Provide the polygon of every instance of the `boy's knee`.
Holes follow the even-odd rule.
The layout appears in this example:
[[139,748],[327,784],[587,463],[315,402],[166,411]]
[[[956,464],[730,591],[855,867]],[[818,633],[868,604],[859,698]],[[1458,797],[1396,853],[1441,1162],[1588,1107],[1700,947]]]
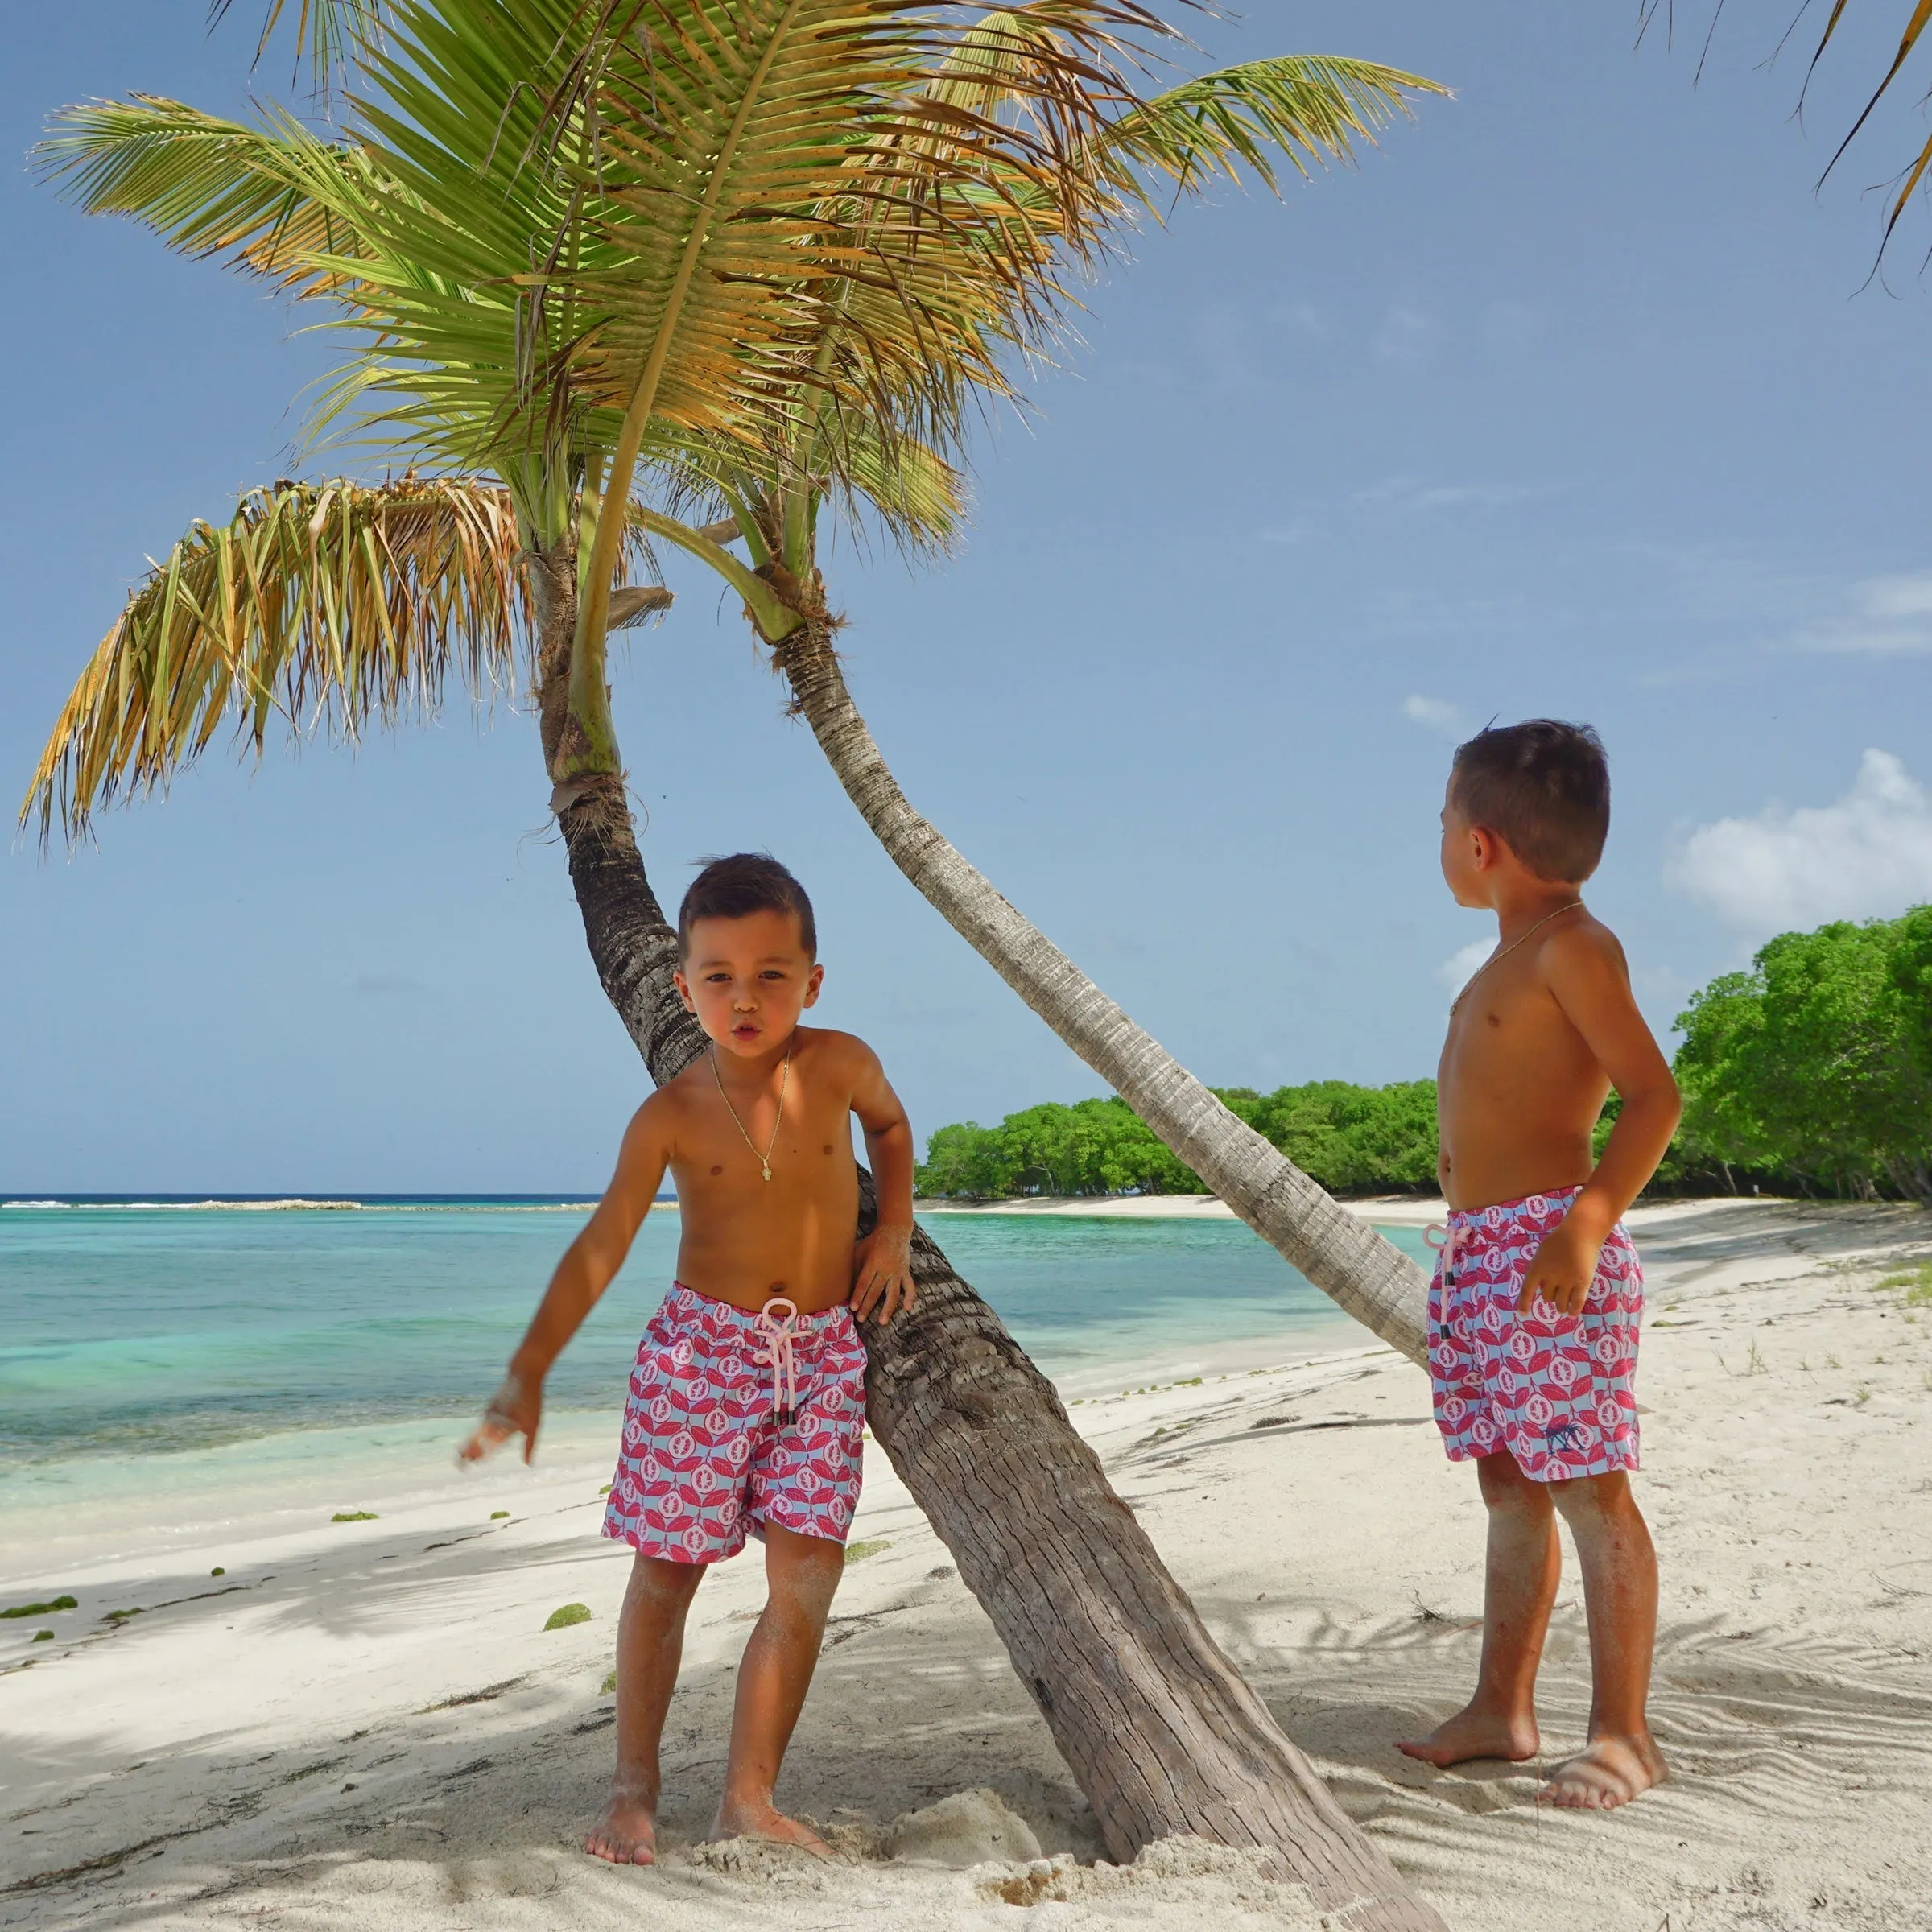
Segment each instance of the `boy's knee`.
[[1615,1471],[1601,1475],[1553,1481],[1547,1486],[1555,1507],[1568,1521],[1581,1518],[1606,1520],[1635,1513],[1635,1505],[1624,1472]]
[[769,1591],[774,1600],[783,1596],[816,1609],[828,1607],[842,1576],[844,1563],[844,1546],[833,1541],[787,1532],[775,1532],[767,1528],[766,1567]]
[[634,1561],[631,1583],[633,1591],[654,1607],[674,1608],[688,1605],[703,1579],[708,1565],[678,1563],[638,1553]]
[[1477,1464],[1480,1488],[1485,1504],[1491,1510],[1534,1514],[1546,1512],[1550,1507],[1550,1486],[1535,1481],[1525,1474],[1512,1456],[1506,1451],[1480,1459]]

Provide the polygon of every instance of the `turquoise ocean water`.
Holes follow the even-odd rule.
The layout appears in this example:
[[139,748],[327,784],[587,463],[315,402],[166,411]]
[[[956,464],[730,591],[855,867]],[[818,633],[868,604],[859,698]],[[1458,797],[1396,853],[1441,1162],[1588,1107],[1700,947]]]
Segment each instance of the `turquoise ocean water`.
[[[0,1508],[92,1490],[136,1459],[152,1481],[167,1460],[241,1467],[237,1456],[290,1459],[315,1445],[473,1416],[495,1384],[556,1258],[586,1216],[588,1204],[539,1199],[380,1199],[328,1210],[68,1197],[42,1203],[0,1202]],[[1108,1364],[1163,1359],[1253,1340],[1316,1352],[1368,1339],[1263,1242],[1233,1221],[934,1215],[926,1224],[1048,1374],[1085,1380]],[[674,1272],[679,1220],[667,1212],[647,1220],[628,1265],[552,1374],[547,1399],[555,1411],[614,1411],[638,1335]],[[1421,1258],[1414,1231],[1386,1231]]]

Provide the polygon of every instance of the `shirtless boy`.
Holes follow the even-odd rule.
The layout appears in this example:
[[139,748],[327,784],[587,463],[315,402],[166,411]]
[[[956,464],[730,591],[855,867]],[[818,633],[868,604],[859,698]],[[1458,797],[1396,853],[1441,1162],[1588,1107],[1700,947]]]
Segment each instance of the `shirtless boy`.
[[[1569,1525],[1580,1562],[1590,1637],[1593,1691],[1587,1748],[1553,1772],[1538,1799],[1562,1806],[1604,1810],[1628,1802],[1666,1775],[1645,1718],[1658,1596],[1654,1550],[1629,1484],[1639,1452],[1634,1382],[1642,1274],[1620,1218],[1656,1168],[1679,1118],[1679,1099],[1668,1066],[1634,1004],[1619,942],[1582,904],[1581,886],[1596,869],[1609,824],[1609,778],[1600,742],[1589,728],[1542,720],[1484,731],[1457,750],[1442,817],[1441,869],[1458,903],[1496,912],[1498,947],[1454,1004],[1439,1071],[1441,1186],[1451,1212],[1429,1304],[1428,1335],[1435,1416],[1451,1460],[1474,1459],[1488,1516],[1484,1640],[1474,1698],[1428,1736],[1398,1748],[1442,1767],[1473,1759],[1529,1760],[1540,1751],[1534,1684],[1560,1576],[1557,1515]],[[1623,1103],[1601,1159],[1592,1160],[1591,1131],[1612,1087]]]
[[[473,1460],[517,1433],[534,1451],[545,1374],[619,1269],[668,1169],[681,1210],[678,1278],[647,1328],[637,1356],[603,1533],[636,1550],[617,1632],[616,1768],[609,1806],[584,1849],[613,1864],[652,1863],[660,1785],[659,1739],[679,1667],[686,1614],[708,1566],[738,1553],[749,1533],[762,1538],[769,1597],[741,1662],[725,1780],[712,1836],[755,1836],[825,1851],[815,1833],[774,1807],[773,1790],[815,1668],[860,1484],[865,1356],[854,1318],[886,1322],[915,1302],[910,1269],[914,1148],[909,1121],[872,1051],[852,1036],[798,1024],[821,989],[812,908],[796,880],[769,857],[741,855],[711,862],[693,883],[680,909],[679,993],[712,1042],[709,1051],[643,1104],[626,1131],[613,1181],[591,1220],[564,1255],[483,1422],[460,1453]],[[860,1191],[848,1121],[862,1126],[880,1208],[876,1232],[854,1247]]]

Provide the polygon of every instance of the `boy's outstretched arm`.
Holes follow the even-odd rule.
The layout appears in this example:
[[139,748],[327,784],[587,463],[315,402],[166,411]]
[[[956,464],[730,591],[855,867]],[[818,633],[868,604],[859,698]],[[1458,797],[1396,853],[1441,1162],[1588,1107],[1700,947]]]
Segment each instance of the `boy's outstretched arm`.
[[851,1108],[861,1125],[875,1188],[878,1217],[873,1233],[857,1245],[851,1304],[856,1319],[864,1319],[876,1310],[880,1323],[888,1323],[899,1309],[912,1310],[917,1294],[910,1272],[914,1145],[910,1120],[871,1049],[860,1046],[861,1062],[855,1077]]
[[462,1461],[477,1461],[515,1434],[525,1436],[524,1461],[530,1463],[540,1419],[543,1382],[551,1367],[619,1270],[658,1191],[670,1158],[666,1112],[655,1095],[638,1112],[626,1130],[613,1178],[590,1220],[561,1258],[525,1335],[512,1356],[506,1377],[486,1409],[483,1422],[457,1451]]
[[1604,1154],[1574,1200],[1563,1223],[1544,1241],[1525,1274],[1518,1310],[1526,1311],[1538,1293],[1567,1316],[1582,1312],[1604,1241],[1652,1175],[1667,1149],[1681,1115],[1681,1100],[1670,1067],[1635,1004],[1621,948],[1612,935],[1600,927],[1556,934],[1542,950],[1540,965],[1547,987],[1609,1078],[1622,1103]]

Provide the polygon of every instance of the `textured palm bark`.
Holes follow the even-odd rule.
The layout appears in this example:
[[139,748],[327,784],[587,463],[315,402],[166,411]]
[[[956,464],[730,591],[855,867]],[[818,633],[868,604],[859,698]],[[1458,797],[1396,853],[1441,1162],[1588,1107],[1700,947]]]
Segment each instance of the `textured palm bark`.
[[[873,1432],[988,1614],[1096,1816],[1110,1855],[1129,1861],[1144,1846],[1179,1832],[1264,1851],[1275,1875],[1306,1886],[1316,1908],[1359,1932],[1443,1932],[1440,1918],[1409,1890],[1385,1854],[1349,1820],[1216,1645],[1037,1368],[922,1229],[913,1253],[920,1303],[882,1331],[867,1323],[868,1414]],[[589,949],[601,984],[658,1085],[675,1077],[704,1051],[704,1038],[672,985],[677,939],[646,877],[620,778],[576,784],[558,815]],[[548,724],[545,684],[568,674],[568,642],[546,626],[539,636],[539,715]]]
[[826,623],[810,620],[774,647],[797,703],[848,795],[904,875],[1075,1052],[1126,1100],[1157,1136],[1237,1214],[1344,1310],[1413,1361],[1425,1362],[1426,1278],[1406,1255],[1335,1200],[1263,1137],[1238,1118],[1020,913],[906,799],[852,700]]

